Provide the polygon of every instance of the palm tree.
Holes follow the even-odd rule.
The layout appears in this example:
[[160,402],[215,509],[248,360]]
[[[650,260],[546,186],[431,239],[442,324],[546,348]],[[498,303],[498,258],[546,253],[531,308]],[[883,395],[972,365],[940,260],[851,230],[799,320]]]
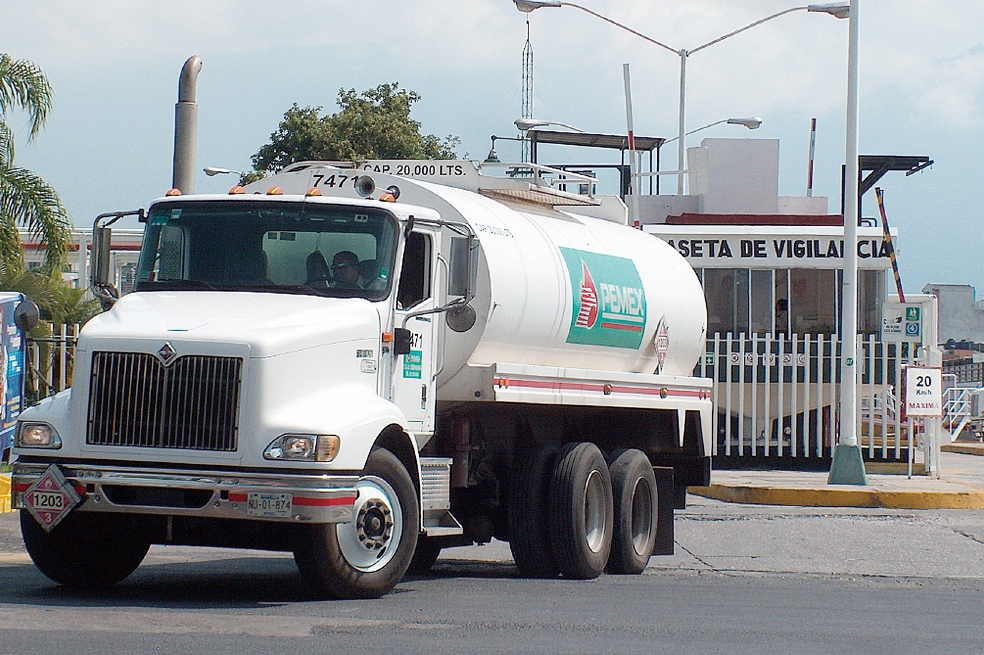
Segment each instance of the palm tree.
[[38,238],[47,246],[42,272],[51,275],[58,275],[68,251],[71,233],[68,215],[55,190],[33,171],[15,166],[13,132],[5,118],[10,109],[21,109],[27,113],[30,126],[28,140],[33,140],[43,126],[50,111],[53,91],[43,71],[32,62],[25,60],[13,60],[9,55],[0,53],[0,271],[8,275],[15,274],[24,270],[24,255],[17,228],[18,224],[28,227],[33,237]]

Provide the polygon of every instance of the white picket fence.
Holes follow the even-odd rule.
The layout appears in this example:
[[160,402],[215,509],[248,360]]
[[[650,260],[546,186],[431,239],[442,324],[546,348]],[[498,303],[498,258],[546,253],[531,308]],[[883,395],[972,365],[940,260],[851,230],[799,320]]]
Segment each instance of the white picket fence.
[[[715,433],[714,455],[732,458],[830,458],[832,445],[836,445],[837,437],[841,342],[831,335],[734,334],[728,333],[708,340],[705,357],[696,369],[696,374],[714,379]],[[880,342],[873,337],[858,337],[858,353],[860,370],[858,434],[865,456],[870,459],[905,460],[908,456],[909,435],[917,436],[922,424],[914,421],[901,422],[896,399],[903,366],[914,362],[909,345]]]

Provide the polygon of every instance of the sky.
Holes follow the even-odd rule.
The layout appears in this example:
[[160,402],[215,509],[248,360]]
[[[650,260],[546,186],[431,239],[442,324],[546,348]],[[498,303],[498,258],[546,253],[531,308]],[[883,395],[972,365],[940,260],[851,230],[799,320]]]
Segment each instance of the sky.
[[[622,133],[626,130],[622,67],[630,64],[635,134],[669,138],[677,134],[679,57],[572,7],[547,8],[520,14],[511,0],[172,0],[0,1],[0,52],[37,63],[46,73],[55,90],[53,110],[44,132],[28,143],[26,114],[7,115],[17,137],[16,164],[35,170],[57,189],[76,224],[90,226],[98,213],[144,207],[171,186],[174,113],[180,69],[188,56],[200,55],[198,169],[207,165],[244,170],[293,103],[334,111],[339,89],[365,90],[392,81],[423,96],[412,110],[424,133],[461,137],[460,155],[483,160],[490,147],[490,135],[517,137],[513,121],[521,115],[522,53],[529,28],[535,63],[534,115],[595,132]],[[899,261],[906,292],[917,292],[927,283],[971,284],[984,295],[984,163],[984,3],[979,0],[860,0],[860,154],[930,156],[936,164],[912,176],[891,172],[881,180],[889,222],[899,230]],[[848,21],[798,10],[693,54],[687,65],[687,125],[692,129],[728,117],[760,116],[764,122],[757,131],[722,124],[687,138],[687,146],[698,146],[701,137],[751,137],[780,139],[780,194],[806,195],[810,118],[818,118],[814,195],[830,197],[829,212],[839,212],[840,172],[844,159]],[[694,48],[756,20],[797,5],[789,0],[578,0],[580,4],[675,48]],[[197,175],[197,192],[224,192],[234,181],[229,177]],[[540,162],[582,163],[585,154],[543,150]],[[502,161],[520,159],[517,144],[503,140],[496,144]],[[878,216],[873,191],[864,197],[863,216]]]

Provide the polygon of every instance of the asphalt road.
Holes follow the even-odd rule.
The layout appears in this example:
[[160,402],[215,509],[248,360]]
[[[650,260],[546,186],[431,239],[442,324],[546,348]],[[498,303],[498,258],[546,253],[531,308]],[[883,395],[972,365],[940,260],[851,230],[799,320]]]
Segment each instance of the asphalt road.
[[177,547],[156,547],[133,576],[112,591],[89,595],[59,588],[35,571],[20,545],[15,514],[0,515],[0,653],[64,654],[103,653],[273,654],[288,653],[776,653],[980,653],[984,645],[984,511],[919,511],[841,510],[742,506],[691,497],[692,506],[677,519],[677,555],[653,559],[643,576],[603,576],[594,581],[520,580],[504,543],[446,551],[430,576],[405,579],[392,594],[375,601],[323,602],[306,591],[289,555]]

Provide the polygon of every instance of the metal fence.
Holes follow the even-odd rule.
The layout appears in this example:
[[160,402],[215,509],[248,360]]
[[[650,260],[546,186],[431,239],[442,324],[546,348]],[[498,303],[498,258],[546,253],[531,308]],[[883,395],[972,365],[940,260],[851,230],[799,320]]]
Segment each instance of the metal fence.
[[31,337],[27,339],[27,373],[25,381],[25,394],[28,404],[32,404],[70,387],[72,383],[75,347],[80,325],[55,325],[47,324],[51,336],[39,338]]
[[[715,380],[712,398],[715,406],[713,455],[717,457],[815,460],[829,458],[837,437],[841,342],[831,335],[727,334],[708,340],[705,356],[695,369],[695,374]],[[866,459],[907,460],[910,435],[919,440],[923,423],[914,420],[902,421],[897,400],[903,366],[914,363],[913,350],[908,344],[883,343],[873,337],[859,337],[858,352],[860,369],[858,435]],[[29,364],[26,385],[27,402],[35,402],[71,386],[74,366],[74,349],[80,325],[51,326],[51,337],[27,340]]]
[[[841,354],[841,342],[833,335],[736,334],[727,333],[708,340],[705,356],[696,368],[696,374],[714,379],[713,401],[716,409],[714,456],[730,458],[777,458],[806,459],[829,458],[837,439]],[[909,436],[921,430],[921,424],[913,421],[902,422],[897,407],[897,395],[902,377],[902,367],[914,362],[913,349],[907,344],[885,343],[872,337],[858,337],[858,353],[860,370],[858,432],[863,454],[869,459],[904,460],[908,458]]]

